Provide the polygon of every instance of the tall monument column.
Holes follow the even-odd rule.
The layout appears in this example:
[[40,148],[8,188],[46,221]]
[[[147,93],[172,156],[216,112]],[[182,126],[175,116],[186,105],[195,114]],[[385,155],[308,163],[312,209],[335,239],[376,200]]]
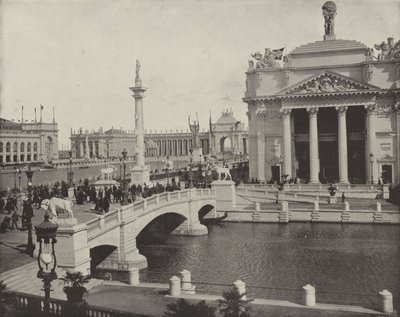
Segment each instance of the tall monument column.
[[265,176],[265,137],[264,133],[258,132],[257,137],[257,176],[260,181],[265,181],[266,177]]
[[336,107],[338,114],[338,144],[339,166],[339,183],[345,184],[349,184],[348,177],[348,164],[347,141],[347,133],[346,118],[346,114],[348,107],[346,106]]
[[310,150],[309,148],[310,156],[310,178],[309,183],[319,183],[319,162],[318,139],[318,133],[317,118],[318,108],[313,107],[307,109],[309,116],[309,137],[310,139],[309,144]]
[[145,156],[144,129],[144,119],[143,104],[144,92],[148,89],[142,86],[142,82],[140,78],[140,63],[137,59],[136,64],[136,69],[135,86],[128,88],[133,92],[133,96],[135,100],[135,123],[136,145],[136,150],[134,151],[136,155],[136,162],[135,166],[131,170],[131,184],[142,185],[145,183],[149,184],[150,180],[149,175],[149,166],[146,166],[144,158]]
[[292,146],[291,137],[291,123],[290,121],[291,109],[282,109],[283,123],[283,141],[284,151],[283,155],[284,169],[283,174],[285,175],[289,175],[289,177],[293,176],[292,173],[292,163],[291,144]]

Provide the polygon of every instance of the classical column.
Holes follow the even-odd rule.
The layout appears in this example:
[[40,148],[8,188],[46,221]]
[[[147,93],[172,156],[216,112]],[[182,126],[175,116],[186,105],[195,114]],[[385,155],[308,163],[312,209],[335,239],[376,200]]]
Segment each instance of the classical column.
[[396,114],[397,120],[397,126],[396,135],[397,153],[397,182],[400,183],[400,101],[398,101],[395,105],[394,109]]
[[[378,166],[377,162],[376,141],[376,105],[369,105],[365,107],[367,114],[368,125],[367,134],[366,158],[367,165],[366,168],[368,177],[367,182],[371,183],[377,183],[378,179]],[[371,164],[370,158],[371,153],[373,159]]]
[[283,159],[284,167],[283,174],[285,175],[289,175],[289,177],[293,176],[292,173],[292,164],[291,143],[291,109],[286,108],[288,109],[283,109],[281,110],[283,119],[283,149],[284,147],[283,154]]
[[265,138],[263,133],[259,132],[258,131],[257,140],[257,151],[258,149],[257,169],[258,173],[257,174],[259,180],[265,180],[265,154]]
[[339,170],[339,183],[348,184],[348,165],[347,142],[347,133],[346,118],[346,114],[348,107],[346,106],[336,107],[338,114],[338,148]]
[[310,162],[310,178],[309,183],[319,183],[319,165],[318,142],[318,133],[317,118],[318,108],[313,107],[311,108],[307,108],[309,115],[309,135],[310,141],[309,139]]

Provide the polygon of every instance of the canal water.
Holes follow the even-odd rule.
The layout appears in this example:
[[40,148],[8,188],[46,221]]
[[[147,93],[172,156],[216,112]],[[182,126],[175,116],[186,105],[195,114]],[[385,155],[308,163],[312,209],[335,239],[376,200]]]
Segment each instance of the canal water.
[[176,275],[184,269],[191,271],[193,281],[200,282],[197,286],[198,291],[219,294],[235,281],[240,279],[246,283],[249,296],[269,298],[282,298],[295,300],[301,298],[301,292],[295,291],[307,284],[314,285],[317,293],[317,301],[348,304],[361,304],[367,306],[376,307],[379,290],[388,289],[393,293],[396,307],[400,294],[400,226],[390,225],[326,224],[305,223],[271,224],[237,223],[224,223],[210,226],[208,236],[194,237],[167,235],[149,237],[149,232],[144,242],[138,241],[139,250],[148,259],[148,268],[140,272],[142,281],[167,282],[172,275]]

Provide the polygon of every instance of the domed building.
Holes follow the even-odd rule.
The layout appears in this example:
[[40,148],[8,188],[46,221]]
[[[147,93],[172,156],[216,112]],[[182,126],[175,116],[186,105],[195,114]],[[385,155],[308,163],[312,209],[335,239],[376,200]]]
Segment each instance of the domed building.
[[[249,152],[250,178],[257,178],[262,181],[281,180],[283,175],[291,177],[298,177],[305,182],[314,183],[338,182],[343,183],[376,183],[381,177],[384,182],[400,182],[400,41],[395,43],[393,37],[374,46],[375,50],[357,41],[336,39],[335,29],[336,3],[329,1],[322,6],[324,26],[323,40],[299,46],[286,55],[280,50],[266,49],[264,56],[259,52],[250,55],[256,60],[249,61],[249,67],[246,73],[246,91],[243,100],[247,105],[249,122]],[[275,60],[283,60],[278,66]]]

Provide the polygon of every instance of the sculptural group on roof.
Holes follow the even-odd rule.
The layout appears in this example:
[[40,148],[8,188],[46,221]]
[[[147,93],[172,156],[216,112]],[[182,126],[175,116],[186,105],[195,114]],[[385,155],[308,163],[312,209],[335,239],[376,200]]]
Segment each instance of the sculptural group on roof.
[[283,50],[284,49],[276,50],[272,50],[269,48],[265,48],[264,54],[262,54],[259,50],[255,53],[251,54],[251,57],[255,59],[255,61],[251,60],[249,60],[249,67],[250,69],[257,68],[255,69],[272,68],[280,68],[282,67],[277,60],[278,60],[282,59],[282,55],[278,56],[278,51],[281,55]]
[[395,43],[394,42],[394,38],[390,37],[387,40],[387,42],[383,41],[383,42],[379,44],[375,44],[374,47],[376,50],[380,51],[379,55],[377,57],[378,60],[387,60],[400,59],[400,40]]

